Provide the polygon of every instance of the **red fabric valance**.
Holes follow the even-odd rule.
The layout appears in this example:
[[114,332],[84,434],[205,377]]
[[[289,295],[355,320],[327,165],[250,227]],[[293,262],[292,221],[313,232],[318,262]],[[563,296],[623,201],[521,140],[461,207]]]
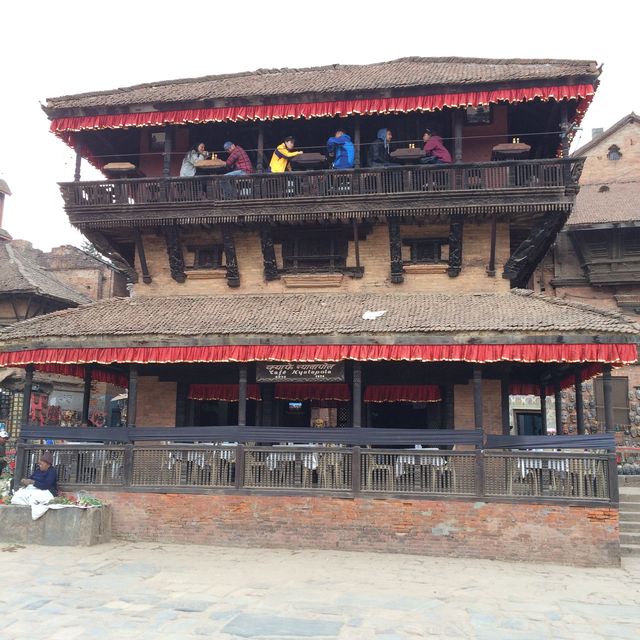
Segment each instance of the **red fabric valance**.
[[[539,396],[541,392],[541,385],[533,383],[511,383],[509,389],[510,395],[534,395]],[[602,373],[602,364],[594,364],[583,368],[579,371],[579,378],[581,382],[588,380]],[[560,380],[560,389],[566,389],[575,386],[575,375],[570,375]],[[553,395],[555,391],[554,384],[547,384],[545,389],[546,395]]]
[[275,385],[275,399],[298,400],[323,400],[350,401],[351,397],[349,386],[343,383],[279,383]]
[[431,402],[437,402],[441,400],[441,393],[439,385],[370,385],[366,387],[363,399],[366,402],[380,403],[381,402],[412,402],[416,403]]
[[[216,400],[232,402],[239,402],[239,384],[190,384],[188,394],[188,399],[193,400]],[[247,400],[260,400],[261,398],[259,385],[255,384],[247,384]]]
[[381,114],[393,112],[432,111],[448,107],[460,107],[486,105],[502,101],[520,102],[537,98],[544,100],[579,99],[577,118],[579,119],[586,109],[595,92],[593,85],[589,84],[568,85],[516,88],[505,88],[486,91],[404,97],[388,97],[384,98],[267,105],[252,105],[194,109],[57,118],[52,120],[50,130],[57,134],[74,131],[156,126],[171,124],[178,125],[192,123],[287,119],[345,116],[353,114]]
[[[50,373],[70,376],[80,378],[84,378],[85,372],[85,367],[80,365],[68,364],[42,363],[35,366],[36,370],[45,373]],[[109,383],[124,389],[128,388],[128,379],[126,375],[111,371],[96,369],[92,370],[91,379],[94,381]]]
[[296,362],[336,362],[344,360],[369,361],[420,361],[424,362],[455,361],[480,363],[506,361],[530,363],[541,362],[570,363],[605,363],[619,365],[635,363],[639,357],[636,344],[492,344],[402,345],[385,344],[379,345],[348,345],[235,345],[174,347],[123,347],[101,348],[46,349],[0,352],[0,366],[23,366],[27,364],[90,364],[135,363],[139,364],[185,362],[240,362],[263,361]]

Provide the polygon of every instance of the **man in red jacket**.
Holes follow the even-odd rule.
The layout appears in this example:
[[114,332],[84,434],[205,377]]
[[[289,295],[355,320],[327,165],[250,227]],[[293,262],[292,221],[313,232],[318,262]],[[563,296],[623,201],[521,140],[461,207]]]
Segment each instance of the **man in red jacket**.
[[421,159],[421,164],[447,164],[452,162],[451,156],[448,150],[445,148],[441,137],[430,130],[426,129],[423,136],[425,157]]
[[230,141],[224,142],[224,150],[230,153],[225,164],[232,170],[225,175],[244,175],[253,173],[254,171],[253,167],[246,151],[241,147]]

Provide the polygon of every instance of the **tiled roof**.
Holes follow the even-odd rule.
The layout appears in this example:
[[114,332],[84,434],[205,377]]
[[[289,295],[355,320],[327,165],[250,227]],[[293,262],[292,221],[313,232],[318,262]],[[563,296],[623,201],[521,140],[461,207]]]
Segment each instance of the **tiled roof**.
[[436,88],[446,86],[488,85],[507,82],[548,82],[559,81],[570,83],[586,76],[598,77],[599,73],[596,62],[581,60],[441,58],[440,58],[409,57],[387,62],[362,65],[332,65],[320,67],[296,69],[261,69],[256,71],[150,83],[112,90],[49,98],[46,107],[47,112],[63,109],[109,107],[133,105],[191,102],[221,99],[285,96],[289,102],[295,102],[294,96],[304,94],[328,94],[377,91],[385,89]]
[[37,264],[35,257],[12,242],[0,243],[0,295],[4,295],[20,293],[30,293],[59,300],[71,304],[83,304],[91,302],[91,298],[80,293],[60,281]]
[[567,223],[568,226],[631,222],[640,222],[640,181],[632,181],[630,182],[612,182],[603,184],[583,185],[578,193],[574,207]]
[[580,157],[586,155],[594,147],[627,125],[640,122],[640,117],[632,111],[631,113],[626,115],[613,125],[603,132],[576,150],[571,155],[575,157]]
[[[195,337],[199,338],[241,335],[320,336],[347,336],[359,334],[399,334],[504,333],[510,336],[518,333],[535,334],[638,334],[640,327],[622,315],[519,290],[503,294],[381,294],[373,293],[351,294],[279,294],[208,296],[138,297],[112,299],[18,323],[0,332],[0,344],[24,339],[67,338],[96,338],[131,337],[138,345],[140,339]],[[365,311],[384,313],[375,319],[363,319]]]

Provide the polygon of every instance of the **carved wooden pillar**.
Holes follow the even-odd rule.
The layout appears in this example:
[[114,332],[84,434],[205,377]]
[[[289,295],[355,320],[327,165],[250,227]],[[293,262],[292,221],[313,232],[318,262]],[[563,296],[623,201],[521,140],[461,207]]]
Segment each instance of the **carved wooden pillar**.
[[75,164],[74,181],[78,183],[81,179],[81,162],[82,158],[81,153],[81,147],[79,143],[76,143],[75,148],[75,152],[76,156],[75,159]]
[[177,227],[169,226],[164,228],[164,233],[168,257],[171,275],[175,282],[184,283],[186,279],[184,258],[181,245]]
[[173,127],[169,126],[165,126],[165,137],[163,155],[163,175],[165,178],[170,176],[171,168],[171,157],[173,146]]
[[475,366],[473,370],[473,391],[474,413],[474,429],[482,431],[483,429],[483,408],[482,385],[482,372],[480,366]]
[[23,392],[23,401],[21,421],[21,426],[25,426],[29,423],[32,391],[33,382],[34,366],[30,364],[25,367],[25,378]]
[[238,417],[238,426],[242,427],[246,426],[247,404],[247,364],[241,364],[239,368],[239,394]]
[[546,390],[546,382],[540,382],[540,395],[541,413],[541,417],[542,435],[547,435],[547,421],[546,398],[547,397]]
[[613,386],[611,374],[611,365],[604,365],[602,377],[603,381],[603,395],[604,413],[605,431],[608,433],[615,431],[613,400]]
[[240,287],[240,281],[239,270],[236,257],[235,244],[232,229],[229,225],[223,225],[222,227],[223,243],[226,266],[226,276],[228,287]]
[[502,435],[510,435],[510,409],[509,405],[510,401],[510,383],[509,376],[505,375],[501,380],[501,411],[502,431]]
[[135,243],[141,270],[143,277],[143,281],[145,284],[149,284],[152,282],[152,278],[150,275],[147,263],[146,258],[142,236],[140,232],[136,230],[135,235]]
[[353,365],[352,412],[352,426],[356,428],[362,427],[362,371],[360,362],[354,362]]
[[84,372],[83,399],[81,421],[83,426],[88,426],[90,402],[91,387],[92,381],[92,367],[89,365],[85,365]]
[[273,239],[270,225],[267,222],[260,225],[260,233],[264,270],[264,276],[267,281],[272,281],[280,278],[280,274],[277,267],[277,263],[276,259]]
[[447,274],[451,277],[455,277],[460,274],[462,267],[463,233],[463,215],[453,215],[450,220],[449,241],[449,254]]
[[400,230],[400,226],[398,221],[390,218],[388,221],[389,232],[390,250],[391,276],[391,282],[395,284],[403,283],[404,278],[402,260],[402,248]]
[[256,164],[256,168],[258,173],[264,172],[264,125],[261,121],[258,126],[258,138],[257,143]]
[[455,109],[452,114],[453,122],[454,144],[454,162],[458,163],[462,162],[462,129],[464,113],[461,109]]
[[129,368],[128,398],[127,405],[127,427],[136,427],[137,411],[137,399],[138,377],[138,366],[132,364]]
[[575,396],[576,422],[577,435],[584,435],[585,431],[584,414],[584,405],[582,391],[582,384],[580,372],[578,370],[575,374],[575,380],[574,384]]

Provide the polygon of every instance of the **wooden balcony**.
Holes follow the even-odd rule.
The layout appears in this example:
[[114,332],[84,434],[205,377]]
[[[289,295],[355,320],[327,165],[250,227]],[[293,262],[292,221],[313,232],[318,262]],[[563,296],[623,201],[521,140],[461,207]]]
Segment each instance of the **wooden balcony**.
[[299,221],[362,218],[384,215],[447,215],[455,213],[481,214],[494,213],[511,214],[568,210],[573,202],[584,160],[574,158],[428,166],[424,165],[339,171],[329,170],[231,176],[199,176],[192,178],[144,178],[64,183],[60,184],[66,210],[72,223],[81,228],[104,228],[134,224],[156,224],[168,219],[182,224],[274,220]]

